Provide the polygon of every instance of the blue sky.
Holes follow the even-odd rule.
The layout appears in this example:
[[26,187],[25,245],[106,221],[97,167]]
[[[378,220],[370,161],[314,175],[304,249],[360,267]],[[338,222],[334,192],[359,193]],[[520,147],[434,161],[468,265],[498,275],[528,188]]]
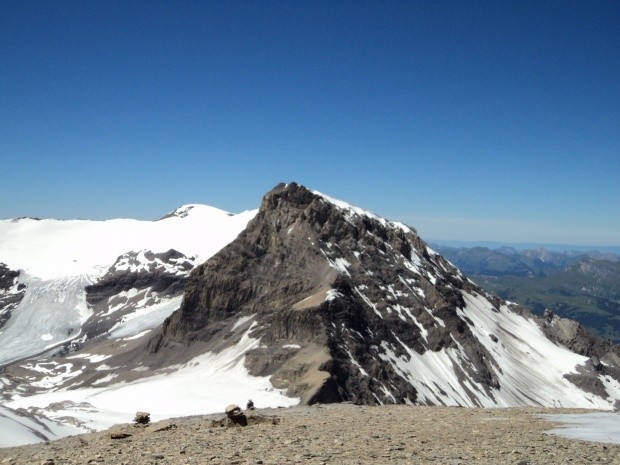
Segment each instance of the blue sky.
[[24,216],[103,219],[117,217],[158,218],[182,203],[204,203],[235,212],[258,207],[261,196],[279,182],[295,181],[417,228],[425,239],[620,245],[620,2],[614,1],[402,1],[283,1],[279,2],[103,1],[5,1],[0,2],[0,218]]

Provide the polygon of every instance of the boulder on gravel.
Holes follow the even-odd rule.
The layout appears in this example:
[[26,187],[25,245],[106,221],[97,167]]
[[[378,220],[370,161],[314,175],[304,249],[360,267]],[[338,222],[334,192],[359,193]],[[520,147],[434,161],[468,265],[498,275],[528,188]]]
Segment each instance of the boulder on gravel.
[[247,423],[247,418],[239,406],[235,404],[230,404],[226,407],[225,412],[229,420],[236,425],[247,426],[248,422]]
[[138,425],[148,425],[150,422],[150,414],[151,413],[138,411],[135,415],[134,420],[135,424]]

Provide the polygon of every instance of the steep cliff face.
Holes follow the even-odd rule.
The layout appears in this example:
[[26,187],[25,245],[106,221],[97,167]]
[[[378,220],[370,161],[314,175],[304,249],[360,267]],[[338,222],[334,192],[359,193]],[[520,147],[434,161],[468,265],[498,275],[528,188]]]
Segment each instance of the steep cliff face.
[[11,315],[11,311],[17,307],[25,295],[26,285],[19,282],[19,271],[9,269],[5,264],[0,263],[0,329],[7,321]]
[[[365,403],[410,403],[478,406],[538,404],[551,405],[613,404],[620,393],[618,381],[609,375],[608,389],[587,389],[565,376],[599,376],[585,358],[557,345],[542,333],[543,323],[524,309],[485,293],[442,257],[432,251],[412,229],[294,184],[280,185],[266,195],[258,213],[238,238],[189,275],[181,308],[165,321],[161,333],[150,341],[150,352],[201,341],[215,350],[238,341],[244,331],[261,340],[260,346],[246,354],[246,365],[252,374],[271,375],[275,387],[288,388],[288,395],[299,396],[304,403],[349,400]],[[600,358],[608,356],[602,344],[596,349]]]

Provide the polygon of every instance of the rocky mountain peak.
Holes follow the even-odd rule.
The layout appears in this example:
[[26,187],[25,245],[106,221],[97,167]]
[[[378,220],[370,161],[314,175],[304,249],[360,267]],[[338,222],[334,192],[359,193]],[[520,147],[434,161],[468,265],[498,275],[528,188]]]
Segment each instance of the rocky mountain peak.
[[[350,400],[365,403],[412,403],[475,406],[548,404],[559,392],[549,393],[550,387],[566,373],[548,369],[547,355],[531,344],[540,344],[556,352],[561,349],[544,334],[541,321],[522,308],[484,292],[439,255],[433,252],[412,229],[295,184],[280,184],[264,196],[260,210],[238,238],[190,274],[181,308],[165,322],[161,333],[150,341],[151,353],[199,342],[216,351],[237,343],[244,334],[260,340],[260,346],[246,353],[246,366],[253,375],[270,375],[275,387],[288,389],[287,394],[300,397],[302,402]],[[527,384],[532,370],[544,378],[544,382]],[[609,397],[599,390],[579,395]],[[559,401],[570,405],[572,397],[564,394]],[[583,356],[572,361],[585,364],[587,359]]]

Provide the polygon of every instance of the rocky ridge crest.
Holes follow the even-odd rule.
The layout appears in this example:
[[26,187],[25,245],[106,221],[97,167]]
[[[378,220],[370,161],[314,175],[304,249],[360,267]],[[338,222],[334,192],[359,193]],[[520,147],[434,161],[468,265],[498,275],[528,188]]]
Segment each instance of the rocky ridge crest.
[[[484,312],[484,318],[512,318],[517,316],[542,328],[544,323],[519,306],[505,302],[479,288],[450,263],[430,249],[412,228],[383,219],[293,183],[279,185],[264,197],[259,212],[237,239],[189,275],[181,308],[165,321],[161,332],[148,343],[151,354],[199,342],[215,351],[235,343],[246,330],[261,341],[260,347],[247,353],[246,365],[253,375],[270,375],[275,387],[288,389],[287,394],[300,397],[302,402],[411,403],[461,405],[497,405],[506,402],[499,393],[507,389],[500,358],[509,344],[521,344],[519,337],[497,326],[498,335],[482,329],[472,318],[469,308]],[[518,404],[543,403],[524,386],[505,396]],[[604,359],[618,347],[588,341],[591,355]],[[436,373],[425,373],[433,363],[444,363],[446,372],[439,385]],[[514,376],[526,376],[526,368]],[[597,396],[607,393],[596,389]],[[509,355],[516,359],[524,354]]]

